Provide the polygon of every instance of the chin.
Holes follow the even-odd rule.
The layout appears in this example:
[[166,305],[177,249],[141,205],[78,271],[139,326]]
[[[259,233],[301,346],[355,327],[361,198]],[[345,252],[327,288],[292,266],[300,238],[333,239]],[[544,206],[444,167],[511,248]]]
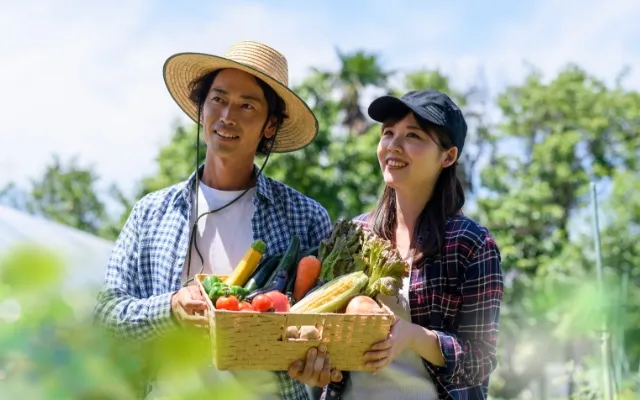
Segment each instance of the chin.
[[385,173],[384,180],[386,186],[396,189],[395,188],[401,183],[399,179],[393,177],[386,174]]

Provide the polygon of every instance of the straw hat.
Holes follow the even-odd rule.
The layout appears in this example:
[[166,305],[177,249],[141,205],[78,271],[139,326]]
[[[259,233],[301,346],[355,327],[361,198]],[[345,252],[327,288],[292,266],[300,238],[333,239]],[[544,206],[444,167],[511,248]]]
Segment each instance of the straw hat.
[[269,46],[253,41],[240,41],[229,47],[223,57],[213,55],[197,53],[181,53],[171,56],[164,64],[163,72],[165,83],[171,95],[178,105],[194,122],[198,123],[198,113],[197,106],[189,99],[190,83],[195,79],[213,70],[224,68],[235,68],[256,76],[272,87],[279,96],[285,101],[287,117],[277,132],[276,141],[272,148],[272,152],[285,153],[303,148],[313,141],[318,131],[318,122],[307,104],[288,88],[288,64],[284,55]]

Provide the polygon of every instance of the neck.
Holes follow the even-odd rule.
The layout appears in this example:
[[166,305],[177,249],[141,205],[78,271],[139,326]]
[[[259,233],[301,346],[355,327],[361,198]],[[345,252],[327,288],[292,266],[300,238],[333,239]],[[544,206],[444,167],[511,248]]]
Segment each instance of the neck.
[[225,159],[207,154],[202,178],[202,182],[209,187],[219,190],[225,190],[229,191],[236,190],[243,190],[252,187],[255,183],[252,163],[240,162],[229,159]]
[[397,222],[396,231],[396,238],[398,246],[404,248],[400,251],[407,253],[411,244],[419,216],[430,199],[433,188],[427,184],[424,190],[418,190],[414,187],[408,190],[404,190],[401,188],[395,190],[396,202],[396,218]]

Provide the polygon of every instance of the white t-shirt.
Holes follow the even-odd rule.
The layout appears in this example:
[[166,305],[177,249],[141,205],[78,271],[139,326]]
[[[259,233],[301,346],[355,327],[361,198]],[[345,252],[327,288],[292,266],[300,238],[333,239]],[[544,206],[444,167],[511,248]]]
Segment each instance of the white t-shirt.
[[[220,211],[202,216],[198,222],[198,232],[196,236],[197,245],[204,260],[204,267],[203,274],[230,275],[253,241],[252,219],[255,209],[252,199],[257,188],[253,187],[239,199],[229,206]],[[205,212],[216,209],[225,205],[240,195],[244,191],[222,191],[207,186],[201,182],[198,194],[198,213],[192,211],[189,226],[193,226],[196,216],[200,216]],[[191,267],[189,273],[189,278],[200,272],[203,266],[194,246],[191,247]],[[183,282],[187,274],[186,258],[183,273]]]
[[[198,222],[198,232],[195,239],[204,260],[204,269],[194,245],[191,249],[191,267],[187,278],[191,278],[200,273],[228,276],[254,241],[252,225],[252,220],[255,210],[253,199],[257,188],[253,187],[239,199],[225,209],[201,217]],[[189,380],[181,374],[181,381],[190,381],[190,388],[205,386],[215,388],[216,383],[221,384],[230,383],[234,386],[238,385],[246,390],[252,390],[256,396],[249,399],[263,400],[280,398],[275,376],[273,372],[244,370],[238,371],[218,371],[212,368],[204,371],[195,371]],[[198,192],[198,212],[191,211],[190,228],[194,223],[196,218],[206,212],[223,206],[240,195],[243,191],[222,191],[207,186],[201,181]],[[175,383],[162,385],[159,381],[158,391],[152,394],[166,395],[166,389],[172,394],[176,393]],[[182,277],[184,281],[187,277],[187,257]]]
[[[375,375],[369,372],[359,371],[350,372],[350,381],[347,385],[342,398],[348,400],[437,400],[437,394],[436,389],[428,372],[425,367],[419,354],[410,349],[406,349],[389,365],[381,370]],[[389,296],[380,296],[380,300],[386,304],[396,316],[405,320],[411,322],[409,299],[409,276],[403,279],[403,286],[397,298]]]

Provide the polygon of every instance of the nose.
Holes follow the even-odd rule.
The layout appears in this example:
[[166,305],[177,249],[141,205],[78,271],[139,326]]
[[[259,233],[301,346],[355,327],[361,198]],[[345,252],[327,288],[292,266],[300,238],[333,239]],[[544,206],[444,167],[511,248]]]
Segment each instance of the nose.
[[402,139],[400,135],[394,135],[387,143],[387,149],[389,152],[398,153],[402,153],[402,152],[403,146],[402,148],[403,143]]
[[220,116],[220,120],[224,125],[231,126],[235,125],[235,121],[232,115],[231,105],[226,105],[221,111]]

